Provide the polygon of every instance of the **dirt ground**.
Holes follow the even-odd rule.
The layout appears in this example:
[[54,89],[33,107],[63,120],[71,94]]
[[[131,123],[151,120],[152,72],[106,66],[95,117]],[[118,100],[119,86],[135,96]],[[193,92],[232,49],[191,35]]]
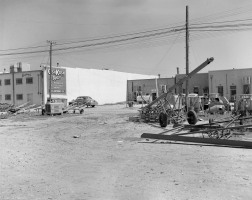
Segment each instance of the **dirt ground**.
[[45,200],[49,199],[70,200],[87,200],[92,199],[99,200],[132,200],[203,199],[247,199],[252,199],[252,149],[222,147],[165,141],[156,141],[140,138],[142,133],[158,133],[162,131],[161,127],[143,123],[129,121],[129,117],[138,115],[137,107],[129,108],[124,105],[109,105],[92,108],[86,108],[84,114],[65,114],[61,116],[43,116],[37,113],[21,114],[0,120],[0,200],[32,199]]

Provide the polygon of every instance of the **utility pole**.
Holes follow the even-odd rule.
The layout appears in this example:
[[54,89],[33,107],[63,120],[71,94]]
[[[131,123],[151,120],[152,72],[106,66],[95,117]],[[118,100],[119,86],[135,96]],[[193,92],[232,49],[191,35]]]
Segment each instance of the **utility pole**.
[[[186,76],[188,76],[189,72],[189,38],[188,23],[188,6],[186,6]],[[189,85],[189,79],[187,79],[186,82],[186,95],[185,93],[186,98],[187,112],[188,110],[188,104],[187,100]]]
[[49,56],[50,58],[50,79],[49,83],[50,81],[49,90],[49,102],[51,102],[51,96],[52,82],[52,45],[57,43],[54,43],[56,42],[50,41],[49,40],[46,42],[50,44]]

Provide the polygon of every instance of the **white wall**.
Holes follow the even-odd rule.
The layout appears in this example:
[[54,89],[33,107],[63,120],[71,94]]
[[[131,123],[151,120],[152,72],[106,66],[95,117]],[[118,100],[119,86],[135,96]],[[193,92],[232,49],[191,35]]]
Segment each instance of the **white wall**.
[[156,76],[152,75],[145,75],[128,73],[106,70],[89,69],[77,68],[71,68],[61,67],[66,69],[66,88],[67,96],[61,95],[52,95],[52,97],[66,97],[70,101],[74,99],[79,96],[89,96],[98,101],[98,104],[115,103],[119,102],[126,101],[127,80],[156,78]]

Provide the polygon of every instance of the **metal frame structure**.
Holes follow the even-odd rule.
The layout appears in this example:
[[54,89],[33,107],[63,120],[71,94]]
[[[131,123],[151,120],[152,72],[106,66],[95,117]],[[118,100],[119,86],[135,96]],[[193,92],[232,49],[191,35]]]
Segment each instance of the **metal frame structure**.
[[[153,121],[158,121],[158,119],[161,126],[161,127],[165,127],[167,125],[168,121],[174,121],[175,123],[179,123],[183,118],[184,120],[184,113],[179,112],[184,108],[179,107],[177,108],[173,106],[172,108],[171,104],[167,98],[169,94],[171,94],[174,89],[178,87],[182,87],[183,83],[188,80],[194,75],[213,61],[215,59],[212,57],[210,58],[209,58],[204,62],[187,75],[183,78],[181,79],[175,84],[169,88],[167,92],[163,94],[156,99],[140,110],[140,115],[141,119],[143,119],[148,122],[152,120]],[[195,113],[189,110],[187,118],[189,118],[189,121],[195,123],[196,119]],[[182,94],[179,94],[179,101],[182,101]]]

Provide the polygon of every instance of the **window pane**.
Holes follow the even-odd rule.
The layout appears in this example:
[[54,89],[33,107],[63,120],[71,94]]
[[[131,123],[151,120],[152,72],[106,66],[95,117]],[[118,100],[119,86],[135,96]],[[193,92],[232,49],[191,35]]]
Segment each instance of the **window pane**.
[[6,94],[5,96],[5,100],[11,100],[11,95],[10,94]]
[[23,100],[23,94],[17,94],[16,97],[17,100]]
[[26,83],[28,84],[32,84],[33,82],[33,78],[32,77],[28,77],[27,79],[26,77]]
[[16,78],[16,84],[22,84],[22,78]]
[[10,85],[10,79],[5,79],[4,82],[5,80],[5,85]]

